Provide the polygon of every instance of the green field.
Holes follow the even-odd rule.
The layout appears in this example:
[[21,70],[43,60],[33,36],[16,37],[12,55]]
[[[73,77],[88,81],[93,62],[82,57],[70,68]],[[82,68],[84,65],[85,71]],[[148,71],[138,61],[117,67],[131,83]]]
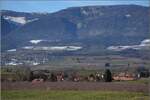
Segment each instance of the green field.
[[3,90],[1,93],[2,100],[149,100],[149,96],[144,94],[145,93],[128,92],[122,92],[106,91],[69,91],[71,90],[63,91],[47,91],[41,90],[43,91],[37,90],[12,90],[8,91],[4,90],[6,91]]

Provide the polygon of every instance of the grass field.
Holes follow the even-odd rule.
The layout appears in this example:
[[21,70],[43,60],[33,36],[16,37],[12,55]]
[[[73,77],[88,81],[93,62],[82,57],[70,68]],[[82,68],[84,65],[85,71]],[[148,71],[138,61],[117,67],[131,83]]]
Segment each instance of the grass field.
[[150,81],[149,83],[150,79],[150,78],[142,78],[138,80],[128,81],[126,82],[131,83],[137,83],[146,84],[150,85]]
[[149,97],[143,93],[131,92],[122,92],[106,91],[76,91],[64,90],[66,91],[60,90],[51,91],[37,90],[11,90],[9,91],[3,90],[1,93],[2,100],[149,100]]

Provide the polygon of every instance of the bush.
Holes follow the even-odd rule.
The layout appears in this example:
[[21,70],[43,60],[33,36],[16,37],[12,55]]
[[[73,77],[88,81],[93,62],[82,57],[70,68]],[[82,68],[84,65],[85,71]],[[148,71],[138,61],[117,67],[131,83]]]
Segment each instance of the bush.
[[14,67],[10,67],[4,68],[2,70],[1,76],[2,74],[2,80],[8,80],[11,81],[9,80],[18,81],[25,81],[29,80],[30,76],[30,68],[29,67],[15,66]]

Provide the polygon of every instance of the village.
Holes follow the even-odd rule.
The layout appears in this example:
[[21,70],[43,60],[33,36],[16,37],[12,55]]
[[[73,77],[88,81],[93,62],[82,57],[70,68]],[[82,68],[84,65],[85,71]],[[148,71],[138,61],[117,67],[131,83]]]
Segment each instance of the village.
[[146,78],[150,77],[149,76],[149,72],[144,72],[136,74],[127,72],[123,72],[116,74],[112,75],[110,70],[108,69],[106,69],[104,73],[99,73],[99,72],[88,74],[90,75],[86,76],[81,75],[77,72],[67,73],[69,74],[59,71],[61,72],[55,72],[50,74],[50,78],[48,75],[44,74],[44,71],[39,74],[37,73],[40,71],[36,71],[32,72],[31,81],[32,83],[41,82],[47,81],[56,82],[70,81],[77,82],[105,82],[120,81],[130,81],[137,80],[143,77]]
[[120,72],[113,72],[110,67],[110,63],[106,63],[105,65],[105,69],[102,71],[98,71],[96,70],[92,72],[88,71],[80,72],[80,70],[63,70],[65,71],[57,70],[53,71],[47,70],[34,70],[32,71],[28,68],[14,68],[16,69],[8,68],[2,68],[1,81],[2,82],[11,82],[24,81],[28,81],[33,83],[50,82],[61,82],[65,81],[74,82],[106,82],[123,81],[131,81],[138,80],[141,78],[148,78],[150,75],[150,74],[149,70],[145,69],[141,70],[142,68],[136,69],[141,71],[137,71],[137,73],[129,72],[130,71]]

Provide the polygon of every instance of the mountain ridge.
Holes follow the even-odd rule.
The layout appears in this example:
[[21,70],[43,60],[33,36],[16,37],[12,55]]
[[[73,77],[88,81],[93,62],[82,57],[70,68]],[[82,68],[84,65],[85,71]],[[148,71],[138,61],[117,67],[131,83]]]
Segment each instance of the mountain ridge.
[[3,44],[9,44],[3,49],[5,50],[9,49],[18,48],[24,45],[28,45],[28,41],[32,40],[37,39],[59,40],[62,44],[66,44],[67,42],[68,46],[71,42],[74,43],[80,43],[86,45],[91,45],[89,46],[95,45],[106,46],[117,45],[134,44],[138,44],[143,40],[149,37],[150,29],[148,28],[149,26],[149,7],[146,7],[134,5],[119,5],[117,6],[91,6],[77,7],[73,7],[61,10],[54,13],[43,15],[37,20],[30,23],[28,23],[13,31],[2,39],[2,46],[3,48]]

